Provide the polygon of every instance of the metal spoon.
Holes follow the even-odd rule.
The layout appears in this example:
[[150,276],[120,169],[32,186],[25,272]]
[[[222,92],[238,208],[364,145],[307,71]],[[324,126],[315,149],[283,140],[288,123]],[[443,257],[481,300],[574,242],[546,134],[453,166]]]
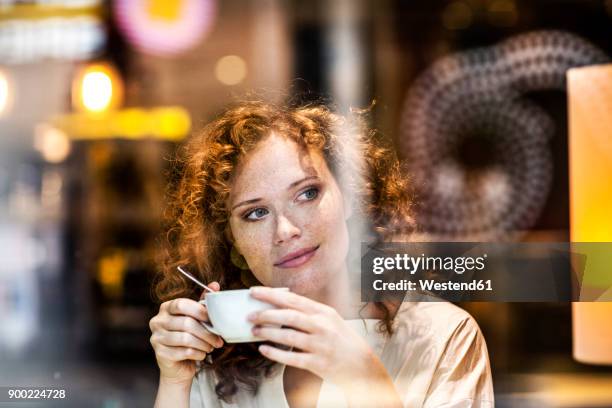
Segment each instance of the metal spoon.
[[185,271],[179,266],[177,268],[181,273],[194,282],[210,292],[214,292],[212,289],[195,278],[190,274]]

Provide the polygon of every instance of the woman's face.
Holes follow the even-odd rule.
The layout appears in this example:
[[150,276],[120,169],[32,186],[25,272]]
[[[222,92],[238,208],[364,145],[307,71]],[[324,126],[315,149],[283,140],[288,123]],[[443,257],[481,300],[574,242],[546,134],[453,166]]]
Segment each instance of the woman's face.
[[305,150],[289,139],[273,133],[256,145],[253,151],[249,152],[238,165],[229,197],[230,226],[236,249],[243,255],[256,278],[264,285],[275,287],[288,287],[294,292],[305,295],[310,294],[315,295],[326,287],[332,279],[345,271],[345,260],[348,250],[347,213],[343,196],[321,153],[314,149]]

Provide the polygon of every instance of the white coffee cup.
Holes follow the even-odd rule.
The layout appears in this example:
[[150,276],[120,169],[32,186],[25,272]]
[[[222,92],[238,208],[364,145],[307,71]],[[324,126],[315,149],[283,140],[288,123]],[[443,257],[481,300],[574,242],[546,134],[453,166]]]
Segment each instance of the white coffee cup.
[[[210,323],[206,322],[201,322],[207,330],[222,337],[228,343],[256,342],[265,340],[252,335],[253,324],[246,318],[253,312],[277,308],[270,304],[251,297],[249,289],[240,289],[238,290],[226,290],[215,292],[207,293],[206,298],[198,301],[207,307]],[[288,291],[288,288],[274,288],[274,290],[279,290]]]

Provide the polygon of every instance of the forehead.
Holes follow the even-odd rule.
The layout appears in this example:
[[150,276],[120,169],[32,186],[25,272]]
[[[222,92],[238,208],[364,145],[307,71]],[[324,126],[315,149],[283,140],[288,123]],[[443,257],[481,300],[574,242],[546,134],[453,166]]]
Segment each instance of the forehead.
[[258,198],[275,191],[280,190],[285,191],[291,183],[309,176],[317,176],[324,178],[331,176],[321,152],[316,149],[302,147],[292,140],[274,133],[272,133],[257,144],[253,150],[243,157],[236,169],[232,184],[230,195],[230,202]]

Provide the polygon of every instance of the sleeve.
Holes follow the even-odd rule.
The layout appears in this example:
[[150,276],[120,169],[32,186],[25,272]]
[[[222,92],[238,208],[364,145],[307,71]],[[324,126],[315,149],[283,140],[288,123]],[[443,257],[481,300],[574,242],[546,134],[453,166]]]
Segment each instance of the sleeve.
[[470,407],[485,408],[494,407],[494,396],[489,359],[485,340],[475,320],[468,314],[458,325],[452,333],[438,362],[429,388],[423,406],[427,408],[466,408]]
[[217,397],[214,390],[214,381],[211,373],[206,370],[202,370],[197,373],[192,382],[192,385],[190,393],[190,408],[223,408],[221,402]]

